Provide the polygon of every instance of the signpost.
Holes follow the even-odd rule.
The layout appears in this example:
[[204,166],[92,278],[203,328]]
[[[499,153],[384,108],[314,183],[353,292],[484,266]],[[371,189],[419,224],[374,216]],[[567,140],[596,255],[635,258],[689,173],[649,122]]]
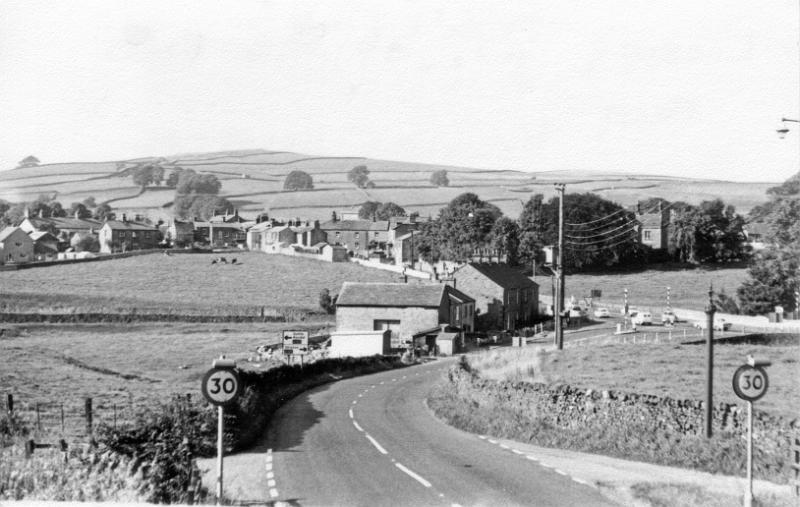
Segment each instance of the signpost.
[[282,331],[283,338],[282,342],[283,346],[283,352],[285,356],[290,357],[297,355],[300,355],[302,365],[302,356],[308,352],[309,348],[309,331],[287,330]]
[[218,407],[218,423],[217,446],[218,461],[217,466],[217,483],[216,487],[217,505],[221,505],[223,490],[223,460],[224,406],[229,405],[236,401],[241,392],[242,384],[236,369],[235,360],[226,359],[222,355],[221,358],[213,361],[211,369],[204,375],[201,385],[201,392],[208,402]]
[[745,507],[753,506],[753,479],[752,475],[753,457],[753,402],[764,396],[768,388],[768,377],[764,368],[771,364],[768,360],[755,358],[748,356],[748,364],[740,366],[734,373],[732,382],[734,391],[737,396],[747,402],[748,411],[747,420],[747,482],[744,500]]

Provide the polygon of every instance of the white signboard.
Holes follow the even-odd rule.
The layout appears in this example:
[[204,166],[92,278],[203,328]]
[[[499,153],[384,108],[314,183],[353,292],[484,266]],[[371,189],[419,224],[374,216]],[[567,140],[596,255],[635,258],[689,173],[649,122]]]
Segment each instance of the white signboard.
[[294,355],[307,353],[309,349],[309,331],[283,330],[283,348],[284,354],[290,354]]

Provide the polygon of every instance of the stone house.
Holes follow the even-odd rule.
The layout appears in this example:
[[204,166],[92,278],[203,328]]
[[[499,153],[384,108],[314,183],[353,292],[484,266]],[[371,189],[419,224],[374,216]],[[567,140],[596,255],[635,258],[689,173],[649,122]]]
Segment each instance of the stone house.
[[34,256],[35,260],[46,260],[52,258],[56,258],[58,253],[58,240],[52,233],[45,231],[36,231],[29,234],[34,243]]
[[26,263],[34,261],[34,241],[24,230],[19,227],[5,227],[0,233],[0,265],[13,263],[16,264]]
[[469,263],[457,269],[452,276],[452,283],[460,290],[475,298],[476,310],[479,314],[476,320],[477,327],[484,330],[493,329],[513,330],[531,324],[538,315],[539,286],[524,274],[521,269],[503,264],[491,264]]
[[190,246],[194,241],[194,233],[195,229],[193,221],[182,221],[173,219],[166,229],[166,238],[171,242],[173,246]]
[[354,220],[343,220],[335,219],[319,225],[326,235],[326,242],[332,245],[344,246],[348,252],[355,256],[366,258],[372,250],[385,250],[389,239],[390,221]]
[[643,210],[641,205],[636,205],[636,218],[640,225],[639,232],[639,244],[650,246],[653,250],[667,250],[669,243],[669,238],[671,218],[671,211],[660,201],[657,206]]
[[18,226],[29,234],[36,232],[49,232],[58,240],[58,248],[60,251],[68,248],[73,237],[77,234],[92,234],[97,235],[103,223],[95,220],[87,219],[82,219],[75,217],[54,217],[44,218],[27,216],[27,209],[26,216]]
[[128,221],[126,215],[123,214],[122,220],[107,220],[100,229],[98,238],[100,245],[100,251],[104,253],[125,252],[127,251],[153,249],[157,248],[160,240],[158,228],[154,226],[136,222]]
[[391,345],[393,349],[406,348],[421,332],[432,349],[436,344],[436,335],[445,329],[458,333],[463,344],[463,332],[471,332],[474,328],[475,300],[462,292],[446,284],[361,283],[345,282],[338,296],[336,304],[336,333],[391,330]]

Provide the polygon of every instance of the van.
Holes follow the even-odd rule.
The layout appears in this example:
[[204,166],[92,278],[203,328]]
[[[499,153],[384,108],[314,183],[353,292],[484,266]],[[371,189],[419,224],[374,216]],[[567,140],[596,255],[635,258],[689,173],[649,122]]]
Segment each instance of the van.
[[631,322],[636,325],[652,325],[652,313],[645,311],[641,311],[631,315]]

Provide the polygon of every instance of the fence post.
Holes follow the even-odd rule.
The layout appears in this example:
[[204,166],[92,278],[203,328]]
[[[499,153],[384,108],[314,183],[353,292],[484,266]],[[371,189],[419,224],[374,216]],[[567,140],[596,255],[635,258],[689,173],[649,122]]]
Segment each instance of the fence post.
[[85,400],[85,408],[86,428],[87,434],[91,441],[92,435],[92,398],[88,396]]
[[12,416],[14,411],[14,401],[13,394],[7,394],[7,411],[9,416]]
[[61,403],[60,406],[60,412],[61,430],[62,436],[65,430],[65,425],[64,410],[63,403]]
[[115,403],[113,406],[113,427],[115,431],[117,428],[117,407]]
[[37,430],[41,432],[41,427],[40,408],[40,404],[37,402],[35,406],[36,416],[36,422]]

